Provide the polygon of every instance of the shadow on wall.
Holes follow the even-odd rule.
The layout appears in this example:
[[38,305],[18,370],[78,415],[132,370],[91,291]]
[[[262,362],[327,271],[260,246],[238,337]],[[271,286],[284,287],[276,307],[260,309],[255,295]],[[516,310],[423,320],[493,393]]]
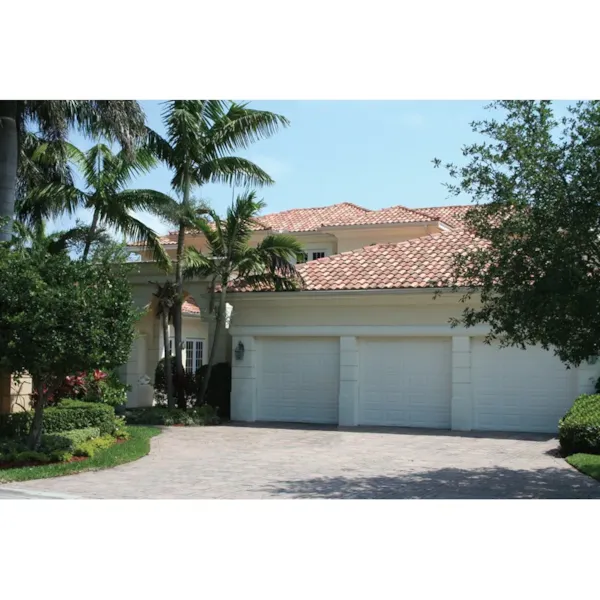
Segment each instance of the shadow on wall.
[[354,477],[349,476],[327,477],[285,481],[263,488],[267,493],[282,497],[328,499],[524,499],[528,498],[553,499],[600,498],[600,483],[569,468],[550,468],[530,471],[526,470],[499,468],[469,469],[445,468],[429,471],[414,471],[395,476]]

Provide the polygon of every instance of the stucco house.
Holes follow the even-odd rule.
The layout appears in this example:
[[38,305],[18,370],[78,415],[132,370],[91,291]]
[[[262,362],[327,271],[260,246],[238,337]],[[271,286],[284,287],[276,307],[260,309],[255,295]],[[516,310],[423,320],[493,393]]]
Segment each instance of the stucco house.
[[[600,371],[600,365],[587,363],[569,370],[552,353],[536,347],[523,350],[484,344],[485,327],[451,328],[448,320],[463,310],[458,294],[447,293],[435,299],[429,282],[447,276],[454,253],[479,242],[462,227],[462,218],[470,206],[433,207],[414,209],[398,206],[373,211],[347,202],[318,208],[290,210],[263,216],[257,221],[252,240],[257,243],[270,232],[287,232],[297,237],[306,250],[305,261],[297,267],[305,283],[301,292],[255,291],[240,285],[228,296],[231,309],[228,329],[220,345],[218,360],[232,361],[231,418],[238,421],[268,421],[337,424],[341,426],[389,426],[527,432],[555,432],[558,421],[578,394],[592,391]],[[124,371],[131,386],[130,405],[146,405],[152,402],[151,381],[156,363],[163,354],[159,322],[150,311],[140,324],[140,333]],[[184,308],[184,364],[191,370],[204,363],[213,325],[204,315],[207,298],[207,281],[186,282],[189,297]],[[160,279],[153,263],[144,261],[144,252],[132,245],[142,256],[140,271],[132,280],[136,301],[144,307],[151,303],[152,286],[147,281]],[[185,244],[203,248],[203,236],[189,231]],[[176,239],[172,233],[162,239],[165,248],[174,254]]]

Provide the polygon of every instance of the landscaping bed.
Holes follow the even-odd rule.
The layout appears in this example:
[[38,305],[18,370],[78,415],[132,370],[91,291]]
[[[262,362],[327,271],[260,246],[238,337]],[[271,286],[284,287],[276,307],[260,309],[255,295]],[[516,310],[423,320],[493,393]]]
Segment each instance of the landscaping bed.
[[579,396],[559,424],[559,439],[562,453],[568,463],[581,472],[600,481],[600,394]]
[[148,425],[171,426],[203,426],[216,425],[220,424],[220,420],[212,407],[207,404],[201,407],[184,410],[175,408],[171,409],[159,406],[144,408],[127,409],[125,413],[125,417],[127,425]]
[[33,464],[13,464],[9,466],[0,466],[0,483],[40,479],[72,474],[85,471],[105,469],[136,460],[148,454],[150,447],[150,439],[161,432],[158,428],[151,427],[125,427],[127,437],[113,438],[110,444],[91,452],[89,456],[73,456],[67,460],[60,462],[37,462]]

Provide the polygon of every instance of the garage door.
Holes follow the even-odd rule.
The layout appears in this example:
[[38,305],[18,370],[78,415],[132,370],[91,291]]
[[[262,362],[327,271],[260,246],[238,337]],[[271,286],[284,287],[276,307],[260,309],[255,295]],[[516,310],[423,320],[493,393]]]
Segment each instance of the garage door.
[[393,338],[389,339],[361,339],[360,347],[359,424],[435,428],[450,428],[451,387],[451,338]]
[[338,423],[339,364],[339,338],[261,338],[259,342],[260,362],[258,384],[258,420],[331,424]]
[[567,370],[554,354],[537,347],[532,347],[526,350],[515,348],[500,348],[496,345],[485,344],[482,339],[472,339],[471,354],[474,419],[474,429],[485,430],[532,432],[556,432],[558,421],[570,407],[575,396],[575,369]]

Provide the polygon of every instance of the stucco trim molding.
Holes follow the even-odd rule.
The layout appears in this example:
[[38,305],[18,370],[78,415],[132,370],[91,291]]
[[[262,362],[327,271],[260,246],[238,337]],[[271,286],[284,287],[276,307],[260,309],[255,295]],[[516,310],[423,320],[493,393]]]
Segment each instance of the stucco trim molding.
[[483,336],[489,333],[489,327],[482,325],[469,328],[459,327],[454,328],[449,325],[412,325],[390,326],[359,326],[355,325],[345,326],[233,326],[229,330],[232,336],[277,337],[419,337],[444,337],[465,336],[474,337]]

